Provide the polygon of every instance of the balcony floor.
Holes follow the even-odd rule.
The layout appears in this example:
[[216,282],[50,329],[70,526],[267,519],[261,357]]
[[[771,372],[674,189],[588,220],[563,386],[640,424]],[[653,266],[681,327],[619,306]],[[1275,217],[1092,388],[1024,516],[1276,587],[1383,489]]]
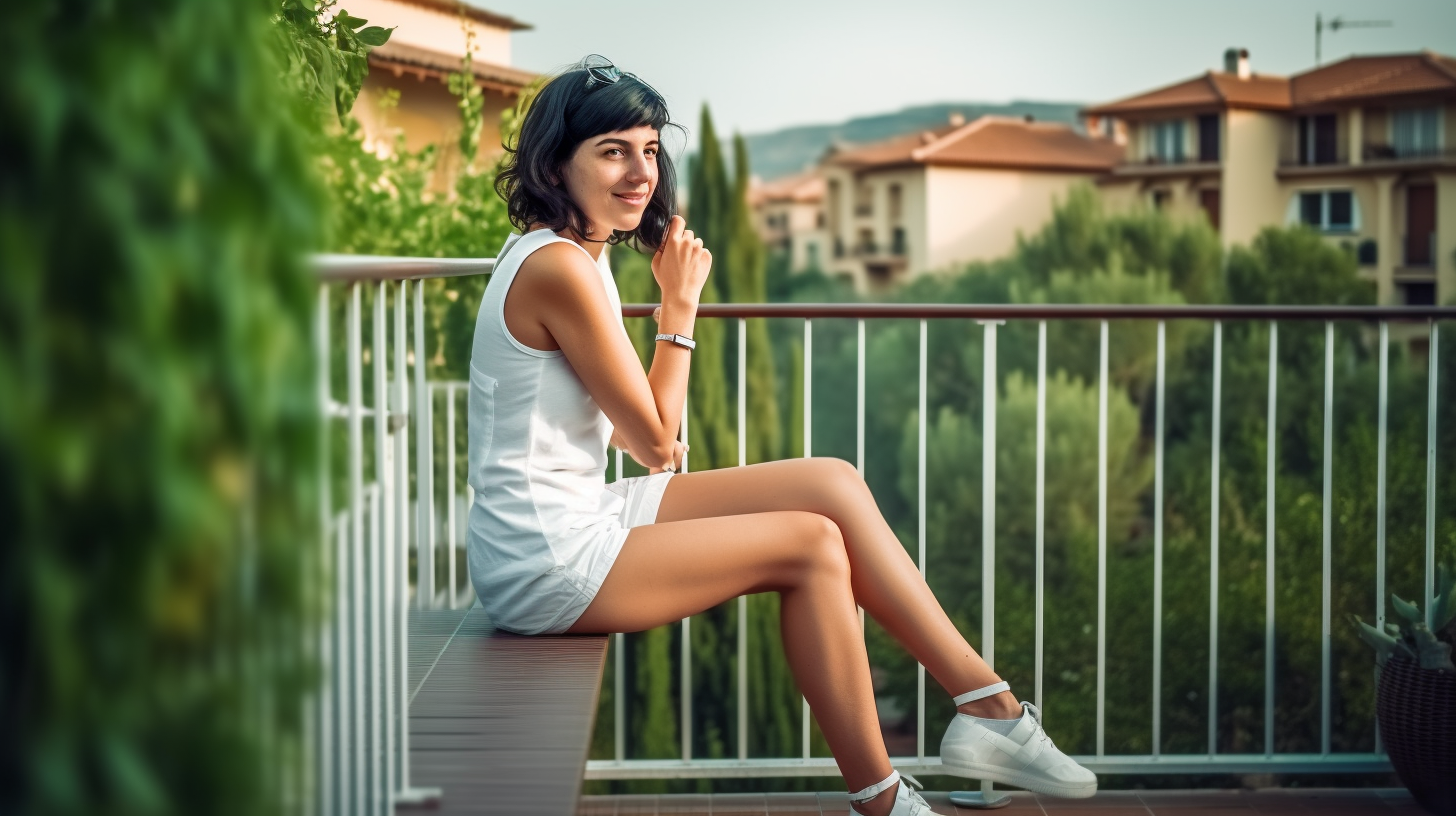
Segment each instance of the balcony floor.
[[[1367,814],[1425,814],[1404,789],[1329,789],[1289,788],[1252,790],[1107,791],[1083,800],[1060,799],[1019,791],[1009,792],[1012,800],[1008,806],[991,811],[959,808],[950,803],[946,792],[927,792],[923,794],[936,813],[957,816],[986,813],[1055,816],[1315,816],[1363,816]],[[776,816],[780,814],[799,816],[852,816],[844,793],[780,793],[776,794],[649,795],[581,796],[577,816],[624,816],[642,814],[662,816]]]

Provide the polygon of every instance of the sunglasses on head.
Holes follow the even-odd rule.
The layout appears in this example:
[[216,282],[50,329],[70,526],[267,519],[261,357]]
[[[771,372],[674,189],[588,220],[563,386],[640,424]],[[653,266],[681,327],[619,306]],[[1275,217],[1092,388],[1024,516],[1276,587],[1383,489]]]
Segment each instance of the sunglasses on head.
[[586,57],[578,64],[578,68],[585,71],[587,76],[585,86],[589,90],[609,85],[614,84],[623,77],[630,77],[662,100],[661,94],[634,74],[622,71],[609,60],[599,54],[591,54]]

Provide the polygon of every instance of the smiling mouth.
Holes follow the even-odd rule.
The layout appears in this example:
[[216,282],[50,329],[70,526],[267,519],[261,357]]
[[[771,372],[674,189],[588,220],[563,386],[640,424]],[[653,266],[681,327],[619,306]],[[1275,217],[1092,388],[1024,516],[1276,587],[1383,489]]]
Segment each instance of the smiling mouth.
[[627,202],[635,205],[645,203],[648,197],[648,193],[644,192],[642,193],[629,195],[625,194],[613,194],[617,197]]

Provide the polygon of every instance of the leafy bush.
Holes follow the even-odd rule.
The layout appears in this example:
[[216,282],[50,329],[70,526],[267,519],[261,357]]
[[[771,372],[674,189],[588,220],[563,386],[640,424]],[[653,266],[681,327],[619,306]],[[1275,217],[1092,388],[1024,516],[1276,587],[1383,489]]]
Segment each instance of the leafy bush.
[[163,0],[142,4],[69,4],[65,14],[46,1],[10,5],[0,39],[11,63],[0,99],[0,141],[8,160],[0,191],[0,500],[9,539],[0,552],[0,618],[7,633],[0,648],[1,813],[273,813],[288,810],[283,779],[299,767],[300,693],[311,674],[298,645],[316,617],[302,564],[317,540],[315,404],[309,335],[314,286],[300,259],[322,226],[305,131],[317,119],[286,81],[290,53],[278,39],[277,0],[212,3]]

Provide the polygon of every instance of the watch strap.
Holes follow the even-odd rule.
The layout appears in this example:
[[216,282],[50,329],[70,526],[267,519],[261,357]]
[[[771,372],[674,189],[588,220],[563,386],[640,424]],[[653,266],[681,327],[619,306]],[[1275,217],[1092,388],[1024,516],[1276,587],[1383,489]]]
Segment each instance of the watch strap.
[[658,341],[667,341],[691,350],[695,348],[696,342],[690,337],[684,335],[667,333],[658,333],[654,339]]

